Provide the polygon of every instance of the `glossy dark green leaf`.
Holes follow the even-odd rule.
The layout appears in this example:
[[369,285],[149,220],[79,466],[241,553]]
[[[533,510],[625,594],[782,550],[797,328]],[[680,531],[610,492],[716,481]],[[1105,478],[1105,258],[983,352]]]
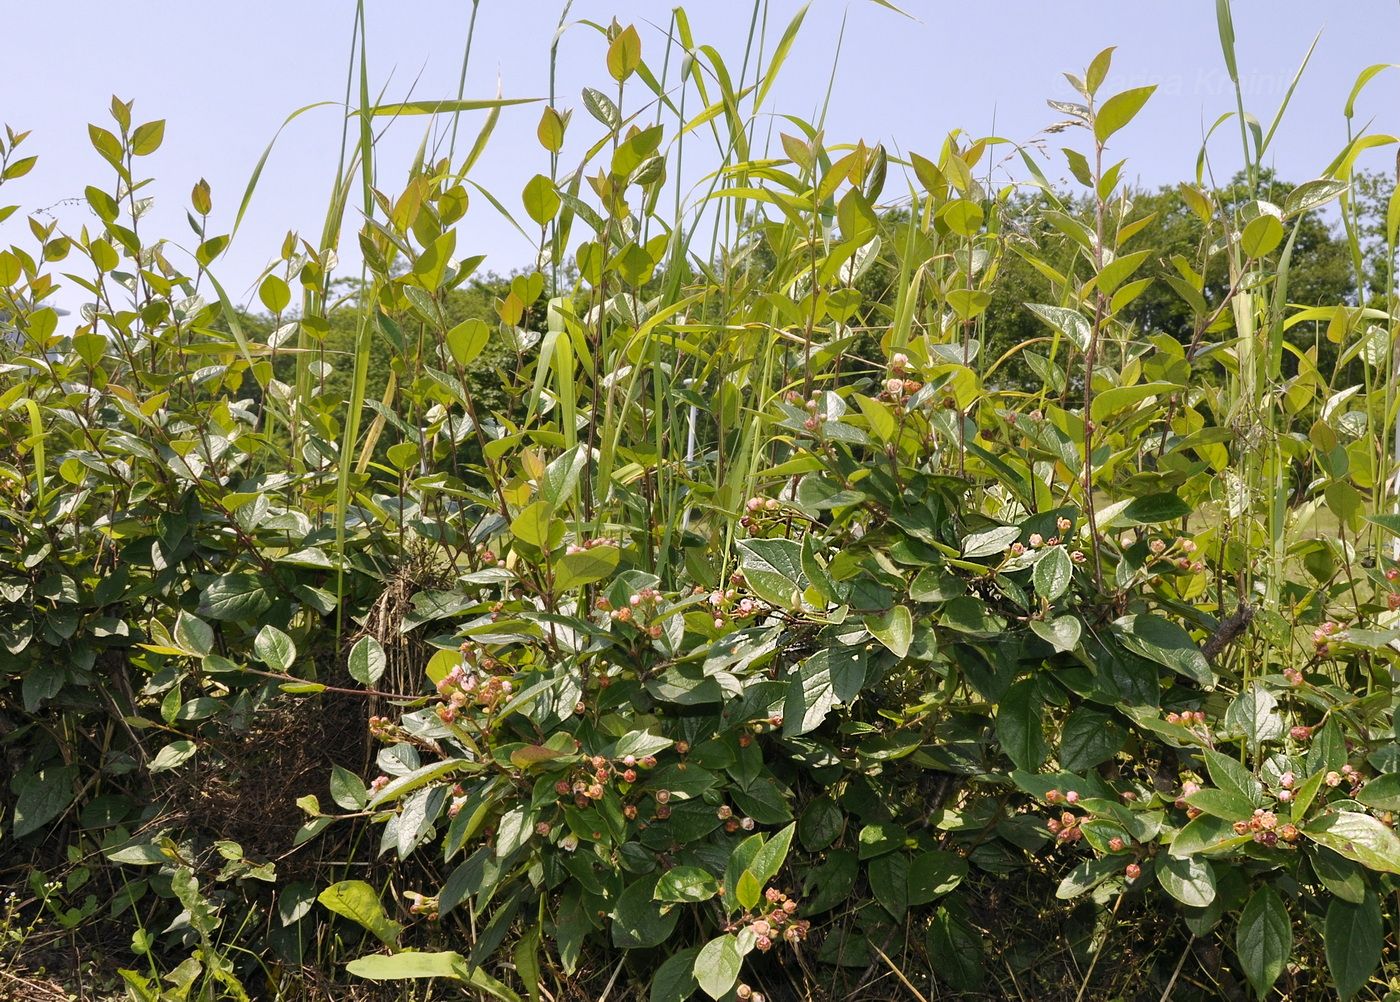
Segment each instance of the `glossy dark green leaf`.
[[1288,913],[1282,899],[1271,886],[1266,885],[1257,889],[1245,905],[1236,932],[1236,953],[1240,960],[1241,966],[1257,997],[1264,998],[1280,976],[1292,952],[1293,942]]
[[1383,943],[1383,926],[1379,902],[1374,892],[1368,892],[1363,902],[1356,904],[1334,897],[1327,906],[1323,937],[1328,968],[1339,996],[1343,1000],[1352,998],[1369,980],[1380,962]]

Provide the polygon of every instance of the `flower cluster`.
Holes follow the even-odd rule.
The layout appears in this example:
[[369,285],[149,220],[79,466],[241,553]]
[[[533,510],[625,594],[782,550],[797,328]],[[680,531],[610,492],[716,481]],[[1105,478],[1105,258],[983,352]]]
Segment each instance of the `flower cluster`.
[[499,556],[484,543],[478,545],[476,549],[476,555],[478,560],[483,567],[488,567],[493,566],[502,567],[506,567],[506,561],[498,557]]
[[1324,783],[1330,788],[1336,788],[1344,782],[1348,784],[1353,795],[1358,792],[1363,784],[1363,779],[1361,773],[1349,764],[1343,764],[1339,771],[1328,771],[1324,777]]
[[1313,633],[1313,639],[1317,654],[1323,655],[1329,652],[1329,640],[1341,630],[1341,624],[1334,621],[1329,620],[1322,623]]
[[769,887],[765,891],[758,910],[743,917],[740,922],[747,925],[756,937],[754,946],[761,952],[768,952],[779,938],[795,946],[806,939],[810,929],[810,921],[794,917],[798,907],[797,900],[774,887]]
[[610,600],[602,596],[595,600],[594,608],[600,612],[606,613],[611,621],[619,623],[630,624],[643,631],[652,639],[658,639],[662,634],[662,628],[659,623],[649,622],[659,611],[662,595],[656,588],[644,587],[637,592],[630,594],[625,605],[615,608]]
[[443,701],[436,709],[438,717],[445,723],[453,723],[467,705],[473,705],[491,713],[507,700],[513,692],[513,683],[503,675],[495,674],[501,667],[494,658],[482,657],[476,666],[472,666],[473,652],[469,644],[463,644],[461,649],[464,661],[450,670],[437,685],[437,692]]
[[752,831],[755,827],[755,820],[750,817],[738,817],[728,805],[720,805],[716,810],[716,816],[723,822],[726,832],[732,833],[741,829],[745,831]]
[[794,407],[801,405],[808,415],[804,420],[803,427],[810,432],[815,432],[819,430],[825,415],[821,413],[821,391],[813,391],[808,399],[804,401],[801,396],[795,390],[787,392],[786,401]]
[[[1079,825],[1081,819],[1069,811],[1064,811],[1057,817],[1050,817],[1046,823],[1049,830],[1056,838],[1057,842],[1074,844],[1083,838],[1083,833]],[[1072,790],[1063,793],[1057,789],[1051,789],[1045,795],[1046,802],[1052,805],[1063,803],[1073,806],[1082,799],[1078,791]]]
[[1180,712],[1169,712],[1165,714],[1166,723],[1179,725],[1195,732],[1198,728],[1200,733],[1208,735],[1209,731],[1205,726],[1207,718],[1203,710],[1185,710]]
[[1295,843],[1300,835],[1297,827],[1291,823],[1280,825],[1276,813],[1262,808],[1257,808],[1249,819],[1234,822],[1233,829],[1240,836],[1250,835],[1255,842],[1270,847],[1276,846],[1282,840],[1287,846]]
[[[737,587],[709,590],[708,601],[709,610],[714,619],[715,629],[723,629],[727,620],[736,620],[766,613],[770,607],[760,600],[749,596],[740,597]],[[708,590],[698,585],[693,592],[697,595],[703,595]],[[742,578],[737,582],[742,584]]]
[[408,909],[410,914],[425,916],[429,922],[436,922],[439,918],[439,902],[436,896],[430,897],[414,891],[405,891],[404,895],[411,903]]
[[[654,768],[658,762],[653,755],[638,757],[630,754],[616,760],[610,760],[598,754],[587,759],[571,778],[562,778],[554,783],[555,792],[561,797],[571,797],[580,810],[603,798],[609,785],[617,786],[624,795],[639,778],[639,771]],[[661,789],[651,793],[656,804],[655,817],[664,821],[670,814],[669,802],[671,798],[670,790]],[[636,820],[639,814],[635,804],[626,804],[622,809],[627,820]]]

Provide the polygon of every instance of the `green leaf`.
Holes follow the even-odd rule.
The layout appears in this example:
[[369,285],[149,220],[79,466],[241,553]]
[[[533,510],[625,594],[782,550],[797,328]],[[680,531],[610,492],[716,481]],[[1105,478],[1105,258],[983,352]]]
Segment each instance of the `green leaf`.
[[1211,780],[1217,787],[1241,797],[1251,805],[1251,809],[1261,805],[1263,789],[1258,780],[1237,760],[1210,749],[1202,749],[1202,754]]
[[367,687],[374,687],[382,676],[387,666],[387,660],[384,650],[377,640],[369,636],[364,636],[353,645],[349,654],[347,665],[350,675],[361,684]]
[[898,605],[882,613],[866,617],[863,623],[874,637],[898,658],[903,658],[908,654],[913,638],[913,622],[911,613],[906,606]]
[[202,592],[197,612],[209,618],[224,621],[255,621],[272,606],[272,599],[265,587],[265,579],[246,573],[229,573],[214,579]]
[[286,673],[291,669],[296,657],[295,644],[286,633],[269,624],[263,626],[255,638],[253,647],[256,657],[274,671]]
[[1292,952],[1293,942],[1289,917],[1282,899],[1271,886],[1266,885],[1257,889],[1244,906],[1236,933],[1236,950],[1241,966],[1257,997],[1264,998],[1280,976]]
[[837,804],[829,797],[824,795],[813,798],[804,809],[798,821],[797,833],[800,843],[809,852],[817,852],[826,848],[833,844],[845,828],[845,815]]
[[202,657],[208,655],[213,651],[215,640],[213,629],[201,620],[181,610],[176,619],[173,638],[180,648]]
[[1081,705],[1070,713],[1063,726],[1058,757],[1062,768],[1075,772],[1085,772],[1113,757],[1122,747],[1125,734],[1109,714]]
[[1014,684],[1006,691],[998,708],[996,719],[996,734],[1006,754],[1018,768],[1027,771],[1036,771],[1048,754],[1041,714],[1041,702],[1034,680],[1026,679]]
[[368,802],[368,792],[360,776],[337,764],[333,766],[329,785],[332,800],[343,809],[349,811],[363,810]]
[[675,909],[663,912],[662,907],[656,900],[656,893],[660,880],[656,874],[640,877],[627,887],[619,897],[612,914],[611,930],[613,946],[623,949],[638,949],[654,947],[666,941],[674,930],[681,913]]
[[1266,689],[1255,687],[1235,699],[1227,709],[1224,719],[1226,726],[1232,731],[1243,735],[1255,750],[1262,742],[1280,740],[1284,733],[1284,722],[1277,712],[1277,699]]
[[648,1002],[685,1002],[699,987],[694,974],[694,966],[699,950],[695,948],[689,948],[670,955],[657,969],[651,981]]
[[1055,546],[1047,549],[1034,565],[1032,579],[1037,594],[1046,601],[1053,602],[1066,592],[1071,582],[1073,574],[1073,564],[1063,546]]
[[1389,827],[1370,815],[1349,811],[1339,811],[1331,814],[1323,814],[1303,827],[1302,832],[1312,840],[1372,870],[1400,874],[1400,839]]
[[1204,907],[1210,904],[1217,892],[1213,869],[1206,860],[1193,856],[1180,856],[1166,855],[1159,856],[1156,870],[1158,881],[1175,899],[1190,907]]
[[21,838],[40,829],[62,813],[72,802],[75,796],[73,785],[79,771],[75,764],[42,769],[36,772],[20,772],[14,782],[17,796],[13,807],[13,833],[15,838]]
[[1245,226],[1240,236],[1240,247],[1249,258],[1256,258],[1266,256],[1278,247],[1285,235],[1283,223],[1279,218],[1269,213],[1264,213],[1251,220]]
[[1134,653],[1165,666],[1206,688],[1214,688],[1214,675],[1207,660],[1185,630],[1175,623],[1151,614],[1138,614],[1121,617],[1113,623],[1124,645]]
[[1208,814],[1203,814],[1187,824],[1172,842],[1168,851],[1172,856],[1189,856],[1197,854],[1227,851],[1251,841],[1251,836],[1247,834],[1242,836],[1236,834],[1230,821]]
[[806,733],[817,728],[836,705],[853,701],[864,683],[866,672],[866,656],[863,647],[831,645],[820,650],[800,664],[790,683],[784,706],[784,735],[791,737]]
[[1156,84],[1131,89],[1112,96],[1102,103],[1094,118],[1094,132],[1096,140],[1100,143],[1104,143],[1114,134],[1132,121],[1156,89]]
[[1076,616],[1064,615],[1049,621],[1032,619],[1029,625],[1035,634],[1051,645],[1054,650],[1061,653],[1073,651],[1078,646],[1082,633],[1082,625]]
[[967,875],[969,868],[966,860],[958,854],[942,850],[930,850],[914,858],[909,867],[907,881],[907,901],[910,906],[926,904],[954,890]]
[[795,823],[788,825],[765,841],[762,847],[746,869],[754,876],[761,887],[766,886],[780,870],[786,858],[796,827]]
[[1186,798],[1189,805],[1207,814],[1230,821],[1244,820],[1250,817],[1254,809],[1250,801],[1237,793],[1222,789],[1206,788],[1192,794]]
[[749,588],[760,598],[779,608],[799,608],[802,603],[801,596],[807,586],[807,579],[801,565],[801,545],[795,540],[779,539],[748,539],[739,541],[740,565]]
[[1335,897],[1328,903],[1323,936],[1328,967],[1340,998],[1344,1000],[1352,997],[1367,983],[1380,962],[1383,943],[1383,925],[1379,902],[1374,892],[1368,890],[1364,901],[1358,905]]
[[560,207],[561,200],[553,181],[545,175],[537,174],[526,183],[522,196],[522,200],[527,213],[537,225],[544,226],[552,220]]
[[491,329],[482,319],[467,319],[456,325],[447,332],[446,339],[449,351],[457,365],[464,367],[470,364],[485,348],[489,342]]
[[718,882],[712,874],[702,868],[693,866],[677,866],[666,870],[656,884],[654,894],[656,900],[671,902],[698,902],[707,900],[715,896],[718,891]]
[[998,526],[970,534],[962,540],[963,556],[970,559],[1001,553],[1017,541],[1020,535],[1020,529],[1015,526]]
[[373,887],[364,881],[348,880],[333,884],[321,892],[317,900],[331,912],[354,921],[371,933],[387,946],[394,946],[404,927],[388,917]]
[[358,958],[346,964],[346,969],[350,974],[373,981],[400,980],[424,978],[444,978],[461,981],[467,968],[466,959],[456,952],[442,952],[430,953],[410,951],[391,955],[375,954]]
[[165,125],[165,120],[157,120],[139,125],[132,134],[131,147],[132,153],[137,156],[144,156],[157,152],[163,140]]
[[621,553],[619,547],[614,545],[600,545],[577,552],[566,554],[557,561],[554,584],[557,592],[564,592],[602,580],[610,576],[619,564]]
[[732,989],[737,981],[742,967],[742,959],[735,936],[726,934],[711,940],[701,948],[694,962],[693,972],[700,988],[713,999],[719,1000]]
[[186,739],[180,739],[165,745],[151,761],[147,767],[147,772],[156,773],[175,768],[192,758],[196,753],[196,746],[193,741]]
[[937,910],[926,936],[926,945],[932,968],[937,977],[955,991],[977,991],[985,981],[984,943],[981,936],[973,927],[945,905]]
[[1400,811],[1400,773],[1386,773],[1366,782],[1355,797],[1360,803],[1375,809],[1387,811]]
[[1126,506],[1114,521],[1118,524],[1130,525],[1139,524],[1156,524],[1173,521],[1189,516],[1193,509],[1177,495],[1173,493],[1157,493],[1136,498]]
[[902,920],[908,908],[908,894],[910,865],[908,856],[902,852],[886,854],[871,860],[866,868],[871,891],[875,900],[896,920]]

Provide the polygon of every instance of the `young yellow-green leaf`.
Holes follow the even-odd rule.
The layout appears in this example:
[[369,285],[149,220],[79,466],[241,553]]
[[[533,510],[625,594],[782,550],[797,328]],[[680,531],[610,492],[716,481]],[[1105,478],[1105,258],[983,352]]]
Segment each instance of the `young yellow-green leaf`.
[[1266,213],[1251,220],[1244,228],[1240,237],[1240,245],[1245,254],[1251,258],[1262,257],[1272,252],[1282,242],[1284,235],[1284,224],[1274,215]]
[[624,81],[640,66],[642,49],[640,37],[634,26],[629,25],[612,41],[607,54],[607,65],[610,75],[619,82]]
[[551,549],[550,541],[552,534],[552,506],[543,501],[536,501],[520,512],[511,523],[511,532],[517,539],[541,549]]
[[267,275],[259,286],[259,298],[267,309],[274,314],[279,314],[289,305],[291,297],[290,290],[286,282],[281,278],[275,275]]
[[1112,46],[1106,48],[1096,55],[1089,65],[1084,79],[1085,87],[1091,97],[1095,94],[1108,74],[1112,57],[1116,47]]
[[613,545],[601,545],[566,554],[558,560],[554,584],[556,591],[563,592],[602,580],[610,575],[618,566],[620,559],[620,548]]
[[1133,275],[1152,253],[1150,249],[1120,256],[1104,266],[1098,275],[1096,284],[1099,291],[1106,295],[1111,295],[1125,281]]
[[463,321],[448,331],[446,337],[448,347],[454,361],[460,366],[466,367],[479,355],[489,342],[491,330],[485,321],[476,318]]
[[393,946],[404,927],[389,918],[374,888],[368,883],[358,880],[349,880],[332,884],[320,893],[317,900],[331,912],[350,919],[363,927],[387,946]]
[[559,208],[561,200],[553,182],[549,177],[538,173],[526,183],[522,196],[523,203],[527,213],[538,225],[543,226],[553,219]]
[[569,118],[569,112],[561,113],[552,106],[546,106],[542,113],[540,121],[537,127],[537,136],[542,146],[551,153],[557,153],[562,149]]
[[855,394],[856,401],[874,436],[881,442],[889,442],[893,439],[897,429],[897,423],[888,405],[861,394]]
[[1094,119],[1094,131],[1096,139],[1099,143],[1104,143],[1114,134],[1132,121],[1156,89],[1156,84],[1127,90],[1108,98],[1098,109]]
[[133,154],[137,156],[143,156],[151,154],[158,150],[163,140],[165,124],[164,120],[156,120],[138,126],[133,133],[131,149]]
[[348,963],[346,967],[347,972],[357,977],[375,981],[416,979],[421,978],[445,978],[456,981],[463,981],[467,966],[465,959],[456,952],[427,952],[407,951],[391,955],[374,954],[358,958]]

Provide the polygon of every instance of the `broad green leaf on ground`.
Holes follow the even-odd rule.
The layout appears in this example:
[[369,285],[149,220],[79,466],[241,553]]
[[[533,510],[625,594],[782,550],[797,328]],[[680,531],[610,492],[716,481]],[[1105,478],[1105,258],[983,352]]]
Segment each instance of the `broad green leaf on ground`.
[[331,912],[352,920],[370,932],[386,945],[393,946],[404,928],[388,917],[376,891],[370,884],[359,880],[346,880],[331,885],[318,894],[318,901]]

